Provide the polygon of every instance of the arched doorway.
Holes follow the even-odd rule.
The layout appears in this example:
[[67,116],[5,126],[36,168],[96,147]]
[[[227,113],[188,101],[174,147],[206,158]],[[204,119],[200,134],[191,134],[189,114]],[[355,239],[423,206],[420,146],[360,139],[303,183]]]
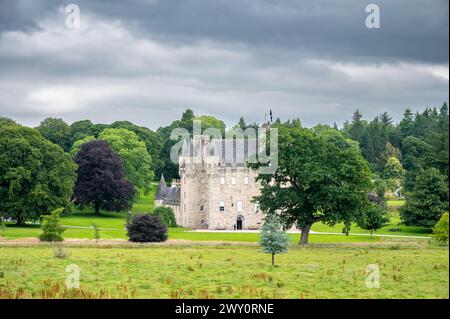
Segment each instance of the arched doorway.
[[238,230],[242,230],[244,227],[244,217],[241,215],[240,214],[237,218],[236,223],[236,229]]

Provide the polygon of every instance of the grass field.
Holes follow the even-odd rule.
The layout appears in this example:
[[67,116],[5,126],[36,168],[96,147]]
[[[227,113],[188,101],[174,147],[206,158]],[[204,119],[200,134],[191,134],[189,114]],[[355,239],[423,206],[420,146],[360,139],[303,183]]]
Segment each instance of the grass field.
[[[373,247],[365,246],[345,247],[323,247],[293,248],[286,254],[276,256],[277,267],[270,266],[270,256],[259,252],[256,247],[240,246],[153,246],[142,248],[69,248],[70,255],[66,259],[54,258],[54,247],[48,246],[32,247],[0,247],[0,298],[68,298],[72,297],[91,298],[298,298],[449,298],[449,256],[447,248],[431,247]],[[66,267],[70,264],[76,264],[80,271],[80,289],[65,289]],[[380,288],[367,288],[365,284],[366,277],[365,270],[368,264],[377,264],[380,268]]]
[[[95,215],[92,209],[86,209],[82,210],[76,209],[70,215],[61,217],[61,223],[66,226],[73,226],[66,229],[64,236],[66,238],[93,238],[93,230],[89,229],[73,228],[74,227],[90,227],[93,223],[102,228],[100,233],[101,238],[108,239],[115,238],[126,239],[125,222],[126,214],[122,213],[108,212],[102,212],[101,216]],[[363,230],[353,224],[350,232],[357,233],[367,234],[367,236],[343,236],[342,231],[343,225],[339,224],[332,227],[321,223],[316,223],[312,228],[313,231],[320,232],[327,232],[336,233],[336,235],[310,235],[310,242],[315,243],[350,242],[373,242],[381,240],[379,237],[370,237],[368,231]],[[179,228],[170,228],[169,233],[169,239],[180,239],[200,241],[230,241],[255,242],[259,240],[259,234],[239,233],[199,233],[191,232],[187,229]],[[427,228],[399,225],[400,221],[397,210],[403,203],[403,201],[394,201],[393,203],[388,202],[391,220],[388,226],[384,227],[377,232],[376,234],[421,236],[430,234],[431,230]],[[28,237],[37,237],[41,231],[39,225],[28,225],[24,227],[17,227],[9,223],[7,228],[1,235],[7,239],[14,239]],[[153,211],[153,191],[149,195],[141,196],[134,205],[132,211],[135,212],[147,213]],[[296,234],[289,234],[291,242],[297,242],[300,236]]]

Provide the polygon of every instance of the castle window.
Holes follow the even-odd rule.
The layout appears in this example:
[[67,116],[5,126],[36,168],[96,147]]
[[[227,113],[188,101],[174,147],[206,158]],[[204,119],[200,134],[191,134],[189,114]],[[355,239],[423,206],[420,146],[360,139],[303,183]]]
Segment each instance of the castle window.
[[237,210],[238,212],[242,212],[243,207],[241,206],[243,206],[242,201],[238,200],[237,203]]
[[255,203],[254,206],[255,213],[258,213],[259,211],[259,203]]
[[234,185],[236,184],[236,179],[237,178],[233,177],[231,179],[231,184]]
[[221,177],[220,180],[220,184],[223,185],[225,184],[225,177]]
[[243,183],[246,185],[248,185],[249,181],[249,179],[246,175],[243,180]]
[[220,201],[219,204],[219,210],[220,212],[224,212],[225,210],[225,205],[224,201]]
[[204,207],[202,204],[200,207],[200,211],[203,212],[204,212]]

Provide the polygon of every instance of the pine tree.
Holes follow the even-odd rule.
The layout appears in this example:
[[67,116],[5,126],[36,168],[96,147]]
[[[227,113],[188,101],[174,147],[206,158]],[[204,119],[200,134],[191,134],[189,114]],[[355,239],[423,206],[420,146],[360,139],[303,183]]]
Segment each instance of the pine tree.
[[272,216],[267,216],[261,230],[261,239],[260,244],[263,252],[272,255],[272,265],[275,265],[275,255],[280,253],[284,253],[288,251],[288,236],[285,231],[282,230],[282,225],[277,221],[276,217]]
[[448,181],[447,177],[442,175],[436,168],[428,168],[430,169],[423,170],[415,176],[410,191],[405,194],[406,200],[406,204],[401,208],[400,213],[402,221],[409,226],[417,226],[430,227],[434,226],[444,212],[449,209],[449,200]]

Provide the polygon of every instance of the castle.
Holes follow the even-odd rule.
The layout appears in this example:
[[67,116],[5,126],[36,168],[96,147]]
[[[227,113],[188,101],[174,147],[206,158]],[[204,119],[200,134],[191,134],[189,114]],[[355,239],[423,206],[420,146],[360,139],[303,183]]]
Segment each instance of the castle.
[[247,167],[246,163],[248,159],[256,154],[256,140],[242,139],[224,139],[210,140],[204,135],[183,143],[178,159],[180,180],[175,181],[168,187],[162,175],[156,192],[154,201],[155,207],[162,206],[172,207],[176,217],[177,225],[195,229],[230,230],[259,229],[261,225],[263,216],[257,204],[252,202],[252,197],[259,194],[259,186],[255,179],[257,173]]

